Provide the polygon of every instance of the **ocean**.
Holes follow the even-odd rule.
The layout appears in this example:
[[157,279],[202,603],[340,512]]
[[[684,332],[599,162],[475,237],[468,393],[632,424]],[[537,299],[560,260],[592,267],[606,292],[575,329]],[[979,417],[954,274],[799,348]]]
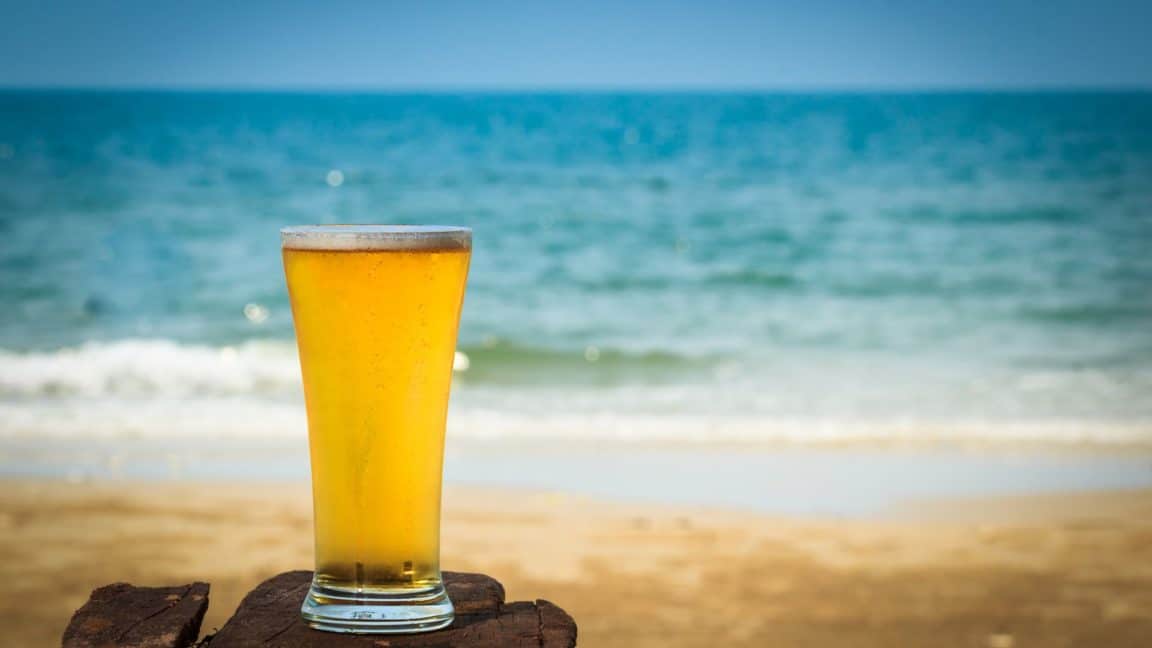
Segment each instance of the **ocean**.
[[367,93],[0,91],[0,437],[21,448],[54,439],[62,446],[98,440],[292,442],[305,434],[299,378],[277,232],[288,224],[360,222],[460,224],[474,228],[474,254],[460,336],[461,363],[455,375],[450,436],[463,442],[740,444],[956,441],[989,444],[1031,441],[1109,445],[1152,442],[1152,93],[705,94],[683,93]]

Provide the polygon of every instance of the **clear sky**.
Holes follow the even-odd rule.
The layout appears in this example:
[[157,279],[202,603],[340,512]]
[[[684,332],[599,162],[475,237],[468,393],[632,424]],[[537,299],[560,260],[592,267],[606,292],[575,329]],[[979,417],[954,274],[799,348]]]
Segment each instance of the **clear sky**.
[[861,88],[1136,86],[1152,89],[1152,1],[888,0],[785,2],[654,2],[643,0],[400,2],[217,0],[0,0],[0,86],[318,87],[399,88]]

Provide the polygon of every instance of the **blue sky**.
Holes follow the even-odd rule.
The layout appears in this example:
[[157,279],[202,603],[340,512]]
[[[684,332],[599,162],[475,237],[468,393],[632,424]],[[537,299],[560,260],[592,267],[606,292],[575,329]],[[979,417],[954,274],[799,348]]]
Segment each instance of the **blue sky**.
[[1137,87],[1152,88],[1152,0],[1023,2],[1019,0],[806,2],[671,2],[582,0],[519,2],[321,2],[106,0],[0,0],[0,86],[69,86],[451,88],[764,88]]

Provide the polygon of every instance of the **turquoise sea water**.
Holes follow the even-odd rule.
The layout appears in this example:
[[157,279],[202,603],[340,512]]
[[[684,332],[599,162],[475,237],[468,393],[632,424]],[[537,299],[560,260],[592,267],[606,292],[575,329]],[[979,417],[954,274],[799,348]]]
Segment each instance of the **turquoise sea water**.
[[303,434],[298,378],[278,247],[279,226],[315,222],[463,223],[475,229],[475,251],[461,333],[467,368],[456,373],[452,434],[482,438],[652,439],[738,441],[954,438],[1152,442],[1152,93],[832,94],[283,94],[3,91],[0,99],[0,436],[278,436]]

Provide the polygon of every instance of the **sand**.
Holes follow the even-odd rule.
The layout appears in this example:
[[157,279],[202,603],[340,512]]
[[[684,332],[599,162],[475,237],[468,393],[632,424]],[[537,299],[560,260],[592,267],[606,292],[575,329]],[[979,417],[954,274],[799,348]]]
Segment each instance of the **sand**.
[[[580,625],[580,646],[980,646],[989,647],[1152,646],[1152,490],[926,503],[880,519],[788,519],[745,513],[615,504],[559,494],[454,488],[445,495],[443,568],[482,571],[501,579],[511,599],[548,598],[568,610]],[[310,504],[306,485],[5,481],[0,492],[0,614],[4,646],[55,646],[71,612],[85,601],[92,587],[115,581],[157,585],[206,580],[213,584],[206,633],[224,621],[247,590],[278,571],[312,566]]]

